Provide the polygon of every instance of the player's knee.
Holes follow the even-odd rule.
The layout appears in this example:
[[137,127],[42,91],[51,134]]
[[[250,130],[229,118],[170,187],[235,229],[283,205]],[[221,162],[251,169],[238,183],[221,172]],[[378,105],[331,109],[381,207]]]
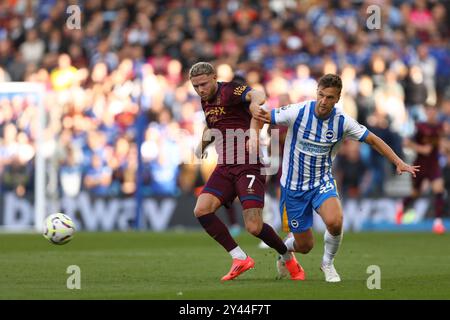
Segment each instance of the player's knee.
[[250,223],[246,223],[245,225],[246,231],[255,236],[258,236],[260,233],[262,229],[262,223],[259,223],[254,222]]
[[197,205],[194,209],[194,216],[197,218],[207,214],[212,212],[211,211],[210,208],[203,206],[201,206]]
[[331,235],[336,236],[340,235],[342,231],[342,219],[336,219],[327,225],[327,227],[328,231]]

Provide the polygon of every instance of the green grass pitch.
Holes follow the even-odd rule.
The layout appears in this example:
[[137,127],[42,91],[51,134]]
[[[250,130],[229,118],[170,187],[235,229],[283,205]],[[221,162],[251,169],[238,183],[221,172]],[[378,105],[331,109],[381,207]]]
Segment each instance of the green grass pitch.
[[[316,234],[315,248],[306,256],[297,253],[298,259],[306,271],[307,281],[276,280],[275,253],[272,249],[258,249],[259,239],[244,234],[237,238],[239,245],[256,260],[255,269],[249,271],[232,281],[221,284],[220,279],[229,269],[231,260],[228,254],[203,232],[177,232],[155,233],[148,232],[96,233],[78,232],[69,244],[61,246],[52,245],[39,234],[0,234],[0,299],[216,299],[372,299],[450,299],[450,234],[439,236],[429,233],[346,233],[335,264],[343,282],[336,284],[325,283],[319,266],[323,250],[322,235]],[[68,289],[65,284],[70,274],[66,273],[69,265],[78,265],[81,270],[81,289]],[[378,265],[381,270],[381,289],[367,289],[367,280],[371,274],[366,272],[369,265]]]

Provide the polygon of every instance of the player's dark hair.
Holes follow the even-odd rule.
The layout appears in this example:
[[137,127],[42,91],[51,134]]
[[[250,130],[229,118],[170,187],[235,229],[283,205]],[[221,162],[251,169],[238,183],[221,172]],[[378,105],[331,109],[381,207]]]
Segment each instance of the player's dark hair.
[[333,74],[326,74],[320,78],[318,83],[318,87],[325,88],[330,88],[328,87],[337,88],[339,91],[339,93],[342,89],[342,82],[341,78],[337,75]]
[[212,64],[211,64],[207,62],[198,62],[192,66],[189,72],[189,77],[190,79],[196,76],[203,75],[203,74],[208,75],[214,74],[216,73],[215,69]]

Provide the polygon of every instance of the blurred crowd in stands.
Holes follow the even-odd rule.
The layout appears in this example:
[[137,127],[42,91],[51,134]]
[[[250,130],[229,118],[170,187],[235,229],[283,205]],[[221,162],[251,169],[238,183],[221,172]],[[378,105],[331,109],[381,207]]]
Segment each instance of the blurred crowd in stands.
[[[42,151],[46,158],[49,172],[57,170],[57,187],[63,195],[74,196],[84,189],[97,196],[132,196],[136,193],[138,176],[144,196],[170,196],[192,191],[202,184],[214,165],[213,155],[200,165],[187,162],[199,140],[204,123],[200,102],[187,78],[187,72],[192,64],[201,60],[213,62],[217,67],[219,80],[228,81],[239,77],[253,87],[266,91],[268,107],[274,108],[283,103],[315,98],[316,80],[325,73],[339,73],[344,84],[339,107],[380,136],[403,156],[402,139],[414,134],[414,123],[424,120],[424,104],[438,105],[446,134],[442,147],[442,167],[446,169],[446,184],[449,191],[450,124],[450,1],[411,0],[407,1],[364,1],[224,0],[220,1],[198,0],[183,1],[109,0],[72,1],[68,0],[0,0],[0,84],[11,81],[29,81],[45,85],[46,126]],[[0,92],[0,171],[2,191],[13,190],[20,196],[34,189],[33,176],[35,154],[37,102],[32,96]],[[386,161],[363,144],[348,142],[343,145],[335,170],[343,194],[351,197],[383,195],[385,183],[393,171]],[[67,7],[71,5],[80,5],[81,28],[69,29]],[[367,20],[373,13],[366,8],[375,4],[381,13],[379,29],[368,29]],[[142,170],[137,174],[138,162],[142,160]]]

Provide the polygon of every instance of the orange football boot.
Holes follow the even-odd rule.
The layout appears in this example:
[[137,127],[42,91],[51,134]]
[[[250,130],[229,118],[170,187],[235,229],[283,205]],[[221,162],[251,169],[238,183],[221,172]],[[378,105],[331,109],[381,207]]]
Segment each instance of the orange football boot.
[[255,264],[254,260],[249,256],[245,259],[246,260],[234,259],[230,270],[226,275],[222,277],[221,281],[226,281],[231,280],[235,278],[246,271],[253,268]]
[[290,274],[291,278],[291,280],[305,280],[305,273],[303,269],[296,259],[295,255],[293,254],[292,253],[292,258],[289,260],[285,262],[285,265]]

